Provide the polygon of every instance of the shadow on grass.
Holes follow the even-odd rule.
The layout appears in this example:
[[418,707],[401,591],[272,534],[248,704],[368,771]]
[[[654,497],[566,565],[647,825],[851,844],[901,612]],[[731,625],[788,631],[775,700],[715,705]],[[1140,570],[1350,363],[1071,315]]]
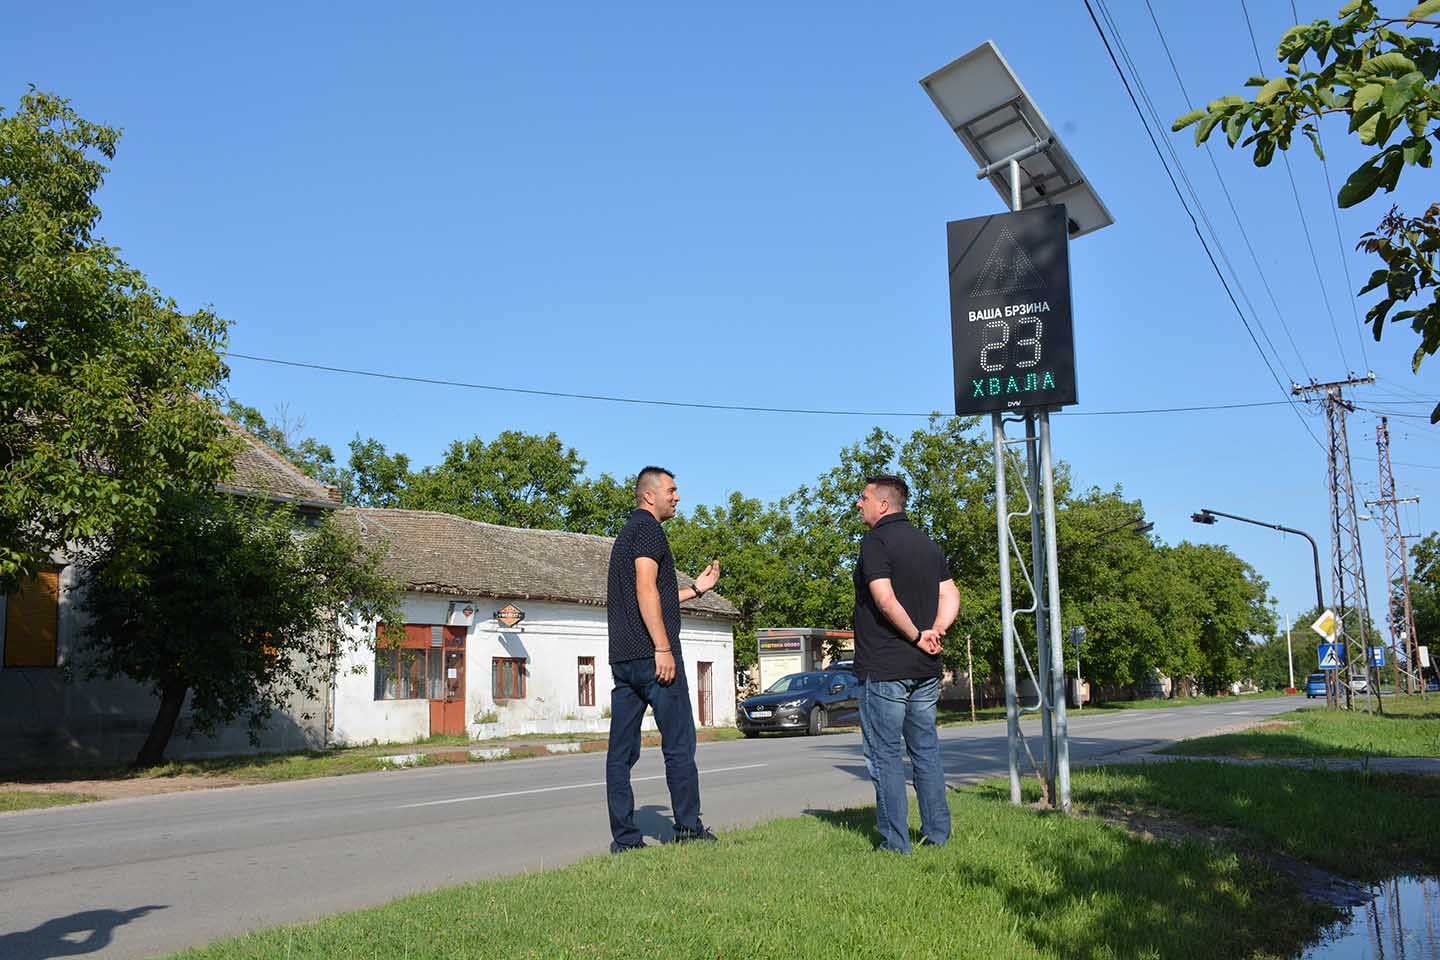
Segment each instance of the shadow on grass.
[[806,815],[811,816],[840,830],[862,836],[873,845],[878,846],[883,839],[876,826],[874,808],[853,808],[842,810],[807,809],[802,812]]

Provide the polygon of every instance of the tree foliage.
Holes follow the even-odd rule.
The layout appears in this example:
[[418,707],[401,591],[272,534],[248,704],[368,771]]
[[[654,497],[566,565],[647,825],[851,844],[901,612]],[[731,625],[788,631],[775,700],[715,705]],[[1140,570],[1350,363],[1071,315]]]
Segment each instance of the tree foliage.
[[104,546],[85,558],[86,590],[83,608],[90,620],[80,661],[88,676],[126,677],[148,687],[161,699],[156,719],[135,763],[140,767],[160,763],[187,695],[195,728],[207,734],[243,715],[247,717],[253,742],[276,709],[283,709],[295,698],[314,699],[323,680],[334,675],[343,652],[357,642],[347,627],[374,622],[399,623],[400,586],[382,573],[380,553],[367,550],[328,518],[313,527],[303,526],[289,509],[212,493],[181,498],[168,502],[147,551],[143,586],[133,586],[113,576],[122,557],[113,546]]
[[[1291,27],[1280,39],[1275,57],[1286,66],[1280,77],[1251,77],[1246,85],[1257,89],[1251,99],[1231,93],[1175,120],[1174,131],[1195,124],[1194,143],[1203,144],[1217,128],[1224,131],[1229,146],[1252,147],[1255,165],[1268,166],[1277,150],[1288,150],[1297,131],[1305,135],[1323,160],[1320,121],[1335,114],[1348,120],[1347,132],[1374,152],[1350,173],[1335,198],[1342,209],[1361,203],[1379,191],[1392,192],[1406,168],[1432,166],[1432,141],[1440,132],[1440,53],[1432,36],[1415,34],[1417,29],[1432,33],[1440,24],[1440,3],[1428,0],[1401,17],[1386,17],[1373,0],[1352,0],[1340,9],[1338,21],[1320,20]],[[1385,296],[1366,311],[1377,341],[1386,322],[1408,321],[1421,340],[1413,355],[1413,367],[1440,348],[1440,284],[1433,259],[1440,248],[1440,214],[1433,205],[1418,217],[1406,217],[1393,207],[1375,231],[1363,235],[1358,247],[1380,257],[1385,266],[1374,271],[1359,294],[1385,288]],[[1417,308],[1392,312],[1397,305],[1428,296]],[[1438,404],[1431,421],[1440,420]],[[1304,66],[1312,56],[1315,70]]]
[[225,476],[233,449],[210,399],[228,373],[217,352],[226,342],[227,324],[208,309],[185,315],[94,233],[101,214],[94,197],[114,156],[119,132],[81,118],[64,99],[31,90],[11,117],[0,115],[0,593],[30,575],[65,545],[111,539],[113,575],[132,581],[147,558],[146,545],[159,528],[161,501],[177,493],[207,488]]

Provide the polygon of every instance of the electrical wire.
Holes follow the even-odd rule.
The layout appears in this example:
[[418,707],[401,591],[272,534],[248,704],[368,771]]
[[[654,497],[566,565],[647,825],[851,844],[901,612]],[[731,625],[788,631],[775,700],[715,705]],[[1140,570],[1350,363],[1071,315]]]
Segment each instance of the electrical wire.
[[[1353,371],[1347,357],[1338,331],[1338,327],[1315,249],[1313,240],[1288,155],[1288,151],[1280,151],[1286,171],[1316,276],[1317,282],[1343,364],[1348,371]],[[1265,68],[1260,54],[1248,8],[1244,0],[1239,0],[1259,72],[1264,75]]]
[[1194,215],[1184,201],[1184,197],[1174,176],[1165,162],[1163,153],[1150,126],[1147,122],[1128,80],[1089,0],[1082,0],[1087,10],[1117,73],[1123,84],[1150,141],[1182,206],[1185,211],[1215,273],[1241,322],[1270,374],[1285,397],[1297,419],[1322,453],[1327,450],[1295,403],[1284,383],[1279,378],[1240,308],[1203,236]]
[[[1277,298],[1262,267],[1226,182],[1214,155],[1213,143],[1207,139],[1204,145],[1206,155],[1254,266],[1301,370],[1307,379],[1314,379],[1305,362],[1282,311]],[[1193,109],[1193,102],[1185,85],[1177,63],[1150,0],[1144,0],[1160,42],[1168,60],[1187,109]],[[1259,324],[1258,314],[1252,304],[1251,309]]]
[[[1344,272],[1347,293],[1356,290],[1349,270],[1346,246],[1342,236],[1338,213],[1338,203],[1324,152],[1323,134],[1317,124],[1315,134],[1319,148],[1318,155],[1326,184],[1327,198],[1327,206],[1331,212],[1342,268]],[[1369,365],[1364,328],[1358,313],[1358,294],[1347,297],[1356,326],[1362,357],[1362,361],[1368,370]],[[1289,0],[1295,23],[1299,24],[1300,18],[1294,0]]]
[[[670,400],[583,393],[498,385],[401,374],[292,360],[227,351],[227,357],[283,366],[393,381],[553,398],[720,411],[788,414],[904,418],[926,418],[937,415],[949,419],[958,415],[911,411],[878,411],[787,407]],[[1093,411],[1061,410],[1059,416],[1116,416],[1243,409],[1286,405],[1288,401],[1250,401],[1215,404],[1199,404],[1168,407]]]
[[[1247,308],[1285,379],[1293,383],[1296,379],[1285,366],[1275,345],[1248,295],[1216,229],[1170,138],[1163,136],[1159,138],[1170,158],[1170,166],[1178,175],[1190,197],[1191,206],[1209,234],[1211,244],[1228,272],[1240,299]],[[1161,118],[1149,93],[1135,61],[1131,56],[1118,23],[1110,12],[1106,0],[1097,0],[1101,16],[1109,28],[1121,57],[1128,69],[1155,129],[1164,131],[1168,125]]]

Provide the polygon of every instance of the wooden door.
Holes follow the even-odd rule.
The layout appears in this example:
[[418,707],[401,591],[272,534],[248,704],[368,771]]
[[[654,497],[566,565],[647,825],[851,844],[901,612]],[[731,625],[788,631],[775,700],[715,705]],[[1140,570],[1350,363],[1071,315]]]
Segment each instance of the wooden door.
[[713,662],[698,662],[698,691],[699,725],[704,726],[714,726],[713,711]]
[[430,628],[429,649],[428,690],[431,734],[466,735],[465,631],[463,627],[435,626]]

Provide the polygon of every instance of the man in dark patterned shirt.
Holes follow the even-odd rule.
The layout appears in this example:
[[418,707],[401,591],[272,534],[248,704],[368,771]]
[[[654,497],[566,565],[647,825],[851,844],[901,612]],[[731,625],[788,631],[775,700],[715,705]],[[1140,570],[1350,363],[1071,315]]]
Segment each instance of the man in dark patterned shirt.
[[630,774],[641,749],[641,727],[646,707],[651,707],[662,738],[662,749],[677,842],[717,839],[701,822],[698,773],[695,761],[696,733],[680,642],[680,602],[700,597],[714,586],[719,577],[719,561],[712,561],[694,580],[694,587],[678,588],[673,557],[661,523],[674,516],[679,499],[673,474],[661,467],[647,466],[636,477],[636,508],[613,544],[608,571],[607,611],[610,661],[614,679],[606,770],[607,797],[612,834],[611,852],[620,852],[646,845],[634,822],[634,800]]

